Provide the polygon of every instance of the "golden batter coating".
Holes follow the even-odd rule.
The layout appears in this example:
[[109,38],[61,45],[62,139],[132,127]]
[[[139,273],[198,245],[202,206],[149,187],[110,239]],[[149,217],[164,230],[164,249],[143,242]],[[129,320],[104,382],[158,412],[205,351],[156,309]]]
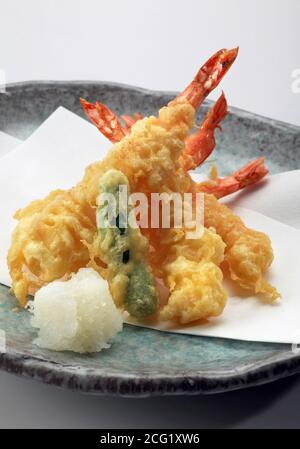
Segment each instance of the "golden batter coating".
[[[160,110],[158,117],[150,117],[136,122],[122,140],[114,145],[103,161],[94,163],[87,168],[82,181],[69,191],[53,191],[46,199],[37,201],[15,214],[19,222],[13,235],[8,257],[8,263],[12,279],[12,289],[22,305],[26,304],[28,294],[33,294],[42,286],[56,279],[67,278],[73,272],[90,264],[89,248],[93,248],[96,236],[96,200],[99,193],[99,179],[104,173],[113,168],[122,172],[128,179],[131,192],[156,193],[195,193],[201,191],[201,187],[195,183],[179,161],[190,131],[195,126],[195,111],[207,94],[219,81],[213,69],[210,74],[202,70],[198,83],[194,81],[184,93],[166,107]],[[219,315],[223,311],[227,296],[222,286],[223,275],[220,267],[224,260],[228,264],[232,278],[245,288],[266,295],[269,300],[275,300],[279,296],[276,290],[268,284],[264,277],[273,260],[273,252],[269,238],[264,234],[247,229],[243,222],[226,207],[220,204],[214,195],[205,194],[205,227],[202,238],[189,240],[184,229],[148,229],[144,231],[152,249],[149,261],[155,274],[163,279],[170,290],[169,303],[161,310],[160,317],[186,323]],[[226,67],[223,59],[229,55],[221,52],[214,62],[220,71]],[[103,262],[99,260],[99,270],[103,275]],[[94,251],[92,255],[95,263]]]
[[276,289],[269,284],[265,278],[268,270],[273,262],[274,258],[271,242],[268,236],[263,233],[247,228],[240,218],[232,213],[229,208],[217,201],[215,197],[211,195],[205,195],[205,222],[206,226],[214,227],[226,244],[225,261],[228,265],[231,277],[235,281],[242,287],[257,294],[262,294],[266,300],[271,302],[281,297]]
[[90,260],[88,250],[83,241],[92,242],[95,232],[95,218],[92,211],[87,204],[81,204],[75,201],[72,191],[58,191],[53,192],[43,200],[37,200],[24,209],[17,212],[15,217],[19,222],[12,236],[12,243],[8,255],[8,262],[13,283],[12,288],[21,305],[25,306],[28,294],[33,294],[41,287],[54,280],[66,278],[72,273],[77,272],[79,268],[86,266]]
[[204,320],[213,317],[219,316],[223,311],[226,304],[227,296],[222,286],[223,275],[219,267],[210,262],[202,263],[192,262],[181,256],[172,263],[164,268],[168,274],[167,280],[170,287],[170,296],[167,304],[162,310],[160,314],[160,319],[167,321],[177,321],[181,324],[187,324],[199,320]]

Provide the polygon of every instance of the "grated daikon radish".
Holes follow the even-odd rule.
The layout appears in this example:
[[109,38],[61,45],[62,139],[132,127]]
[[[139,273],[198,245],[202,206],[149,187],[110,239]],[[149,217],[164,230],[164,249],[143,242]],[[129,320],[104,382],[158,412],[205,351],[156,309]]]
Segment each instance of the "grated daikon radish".
[[42,288],[36,293],[34,301],[31,305],[33,311],[32,326],[39,329],[35,343],[42,348],[59,351],[71,351],[82,353],[98,352],[105,348],[109,348],[113,337],[122,330],[123,324],[122,314],[116,307],[110,294],[107,282],[93,269],[83,268],[68,281],[55,281]]

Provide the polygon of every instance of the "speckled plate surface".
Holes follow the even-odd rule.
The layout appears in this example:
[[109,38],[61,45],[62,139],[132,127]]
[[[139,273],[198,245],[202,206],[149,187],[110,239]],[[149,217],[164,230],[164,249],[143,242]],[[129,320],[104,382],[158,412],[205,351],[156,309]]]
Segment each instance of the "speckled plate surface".
[[[290,346],[204,338],[169,334],[126,326],[110,350],[94,355],[81,356],[70,353],[59,353],[42,350],[32,344],[35,334],[29,323],[29,314],[24,311],[12,311],[17,303],[6,287],[0,285],[0,328],[6,332],[6,354],[0,354],[0,367],[8,372],[33,378],[50,384],[96,394],[108,394],[134,396],[215,393],[267,383],[300,372],[300,356],[292,352]],[[57,107],[61,105],[83,116],[78,100],[81,96],[93,101],[97,99],[105,103],[118,113],[132,113],[137,111],[145,114],[154,113],[172,97],[171,93],[153,92],[131,87],[108,83],[90,82],[28,82],[8,86],[6,95],[0,95],[0,130],[22,139],[27,138]],[[300,168],[300,128],[264,118],[233,108],[223,127],[224,132],[219,137],[216,154],[221,171],[227,173],[261,154],[265,155],[272,173]],[[201,114],[206,113],[209,102],[202,109]]]

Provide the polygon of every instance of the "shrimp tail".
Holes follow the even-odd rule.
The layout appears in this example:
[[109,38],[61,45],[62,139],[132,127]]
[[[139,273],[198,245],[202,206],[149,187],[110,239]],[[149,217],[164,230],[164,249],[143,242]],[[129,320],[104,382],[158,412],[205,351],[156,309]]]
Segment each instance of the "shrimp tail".
[[211,154],[216,146],[215,131],[217,128],[221,129],[220,126],[221,121],[225,118],[228,112],[227,102],[223,91],[222,94],[214,106],[208,113],[202,124],[197,131],[186,139],[185,148],[181,155],[180,160],[181,165],[186,171],[194,169],[202,164]]
[[80,102],[86,115],[91,121],[99,130],[99,131],[113,143],[117,143],[125,137],[127,133],[127,129],[123,127],[116,115],[106,106],[99,102],[93,104],[87,101],[80,97]]
[[224,49],[219,51],[210,58],[199,70],[194,79],[184,91],[174,100],[170,104],[181,102],[188,102],[196,109],[198,109],[208,95],[216,88],[232,66],[237,57],[239,51],[238,47],[231,50]]
[[249,163],[231,175],[224,178],[219,178],[212,180],[206,181],[199,184],[199,189],[203,192],[210,194],[212,194],[218,198],[221,198],[227,196],[245,188],[246,187],[257,183],[267,176],[269,172],[265,165],[263,156]]

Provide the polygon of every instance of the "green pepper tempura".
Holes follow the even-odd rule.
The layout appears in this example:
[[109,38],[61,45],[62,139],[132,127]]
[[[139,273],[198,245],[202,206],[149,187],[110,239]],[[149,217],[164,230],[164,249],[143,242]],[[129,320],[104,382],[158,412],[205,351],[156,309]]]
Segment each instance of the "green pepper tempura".
[[[113,297],[117,305],[126,309],[131,316],[142,319],[152,315],[158,310],[159,300],[155,285],[155,280],[147,261],[149,246],[147,239],[143,236],[134,218],[130,224],[128,218],[133,209],[128,200],[129,190],[128,178],[121,172],[113,169],[106,172],[100,179],[99,189],[102,195],[97,211],[98,245],[100,259],[108,266],[108,279]],[[127,189],[126,200],[120,202],[120,189]],[[109,193],[114,201],[109,201]]]

